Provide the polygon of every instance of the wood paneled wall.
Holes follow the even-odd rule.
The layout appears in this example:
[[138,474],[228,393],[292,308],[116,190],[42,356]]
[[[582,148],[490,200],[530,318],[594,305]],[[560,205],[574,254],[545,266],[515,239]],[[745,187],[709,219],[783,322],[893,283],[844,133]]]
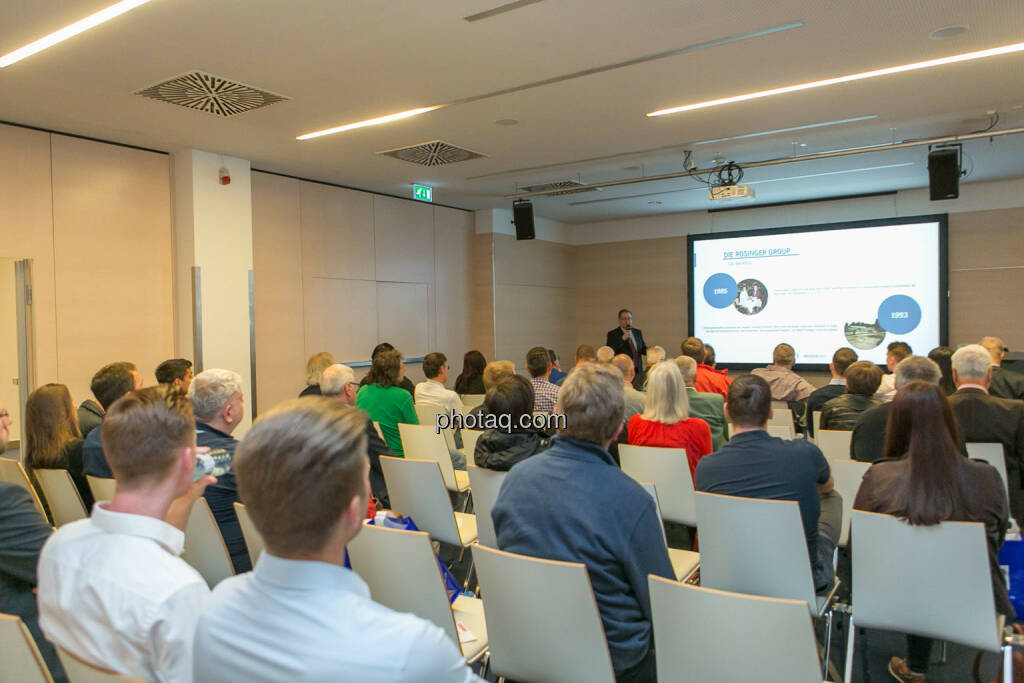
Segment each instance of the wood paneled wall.
[[[364,361],[378,341],[390,341],[409,358],[440,350],[448,356],[453,375],[461,371],[462,355],[475,343],[488,340],[487,294],[476,283],[485,283],[490,264],[481,265],[484,249],[474,232],[472,213],[258,172],[252,173],[257,395],[261,412],[302,390],[306,358],[316,352],[329,351],[341,362]],[[410,365],[408,373],[413,382],[423,380],[420,365]]]
[[117,360],[134,361],[148,384],[154,382],[153,371],[158,363],[174,355],[171,203],[169,157],[166,155],[0,124],[0,233],[0,256],[32,259],[36,383],[61,382],[68,385],[76,403],[92,397],[88,387],[92,375],[104,364]]

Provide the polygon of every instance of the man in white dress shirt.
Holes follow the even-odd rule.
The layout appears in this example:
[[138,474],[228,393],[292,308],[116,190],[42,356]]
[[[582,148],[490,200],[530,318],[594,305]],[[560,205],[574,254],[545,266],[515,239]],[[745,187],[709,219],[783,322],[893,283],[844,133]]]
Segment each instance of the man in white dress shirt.
[[416,385],[414,395],[415,403],[442,406],[447,412],[452,410],[459,412],[462,407],[462,401],[457,393],[444,387],[448,378],[449,366],[445,353],[433,352],[425,356],[422,364],[422,368],[427,380]]
[[234,464],[240,490],[251,519],[265,541],[265,550],[252,572],[229,578],[217,585],[210,606],[200,619],[195,642],[195,680],[205,683],[335,681],[381,681],[408,683],[466,683],[479,680],[468,667],[459,650],[440,628],[412,614],[397,613],[372,601],[366,582],[343,565],[345,545],[360,531],[369,492],[364,413],[334,400],[308,398],[282,404],[261,417],[237,448]]
[[192,483],[196,459],[195,432],[191,403],[181,391],[150,388],[129,392],[110,407],[101,426],[104,452],[117,481],[113,501],[96,503],[91,517],[65,525],[53,534],[42,549],[38,569],[38,598],[41,628],[50,641],[94,665],[151,681],[187,682],[192,680],[192,646],[196,624],[211,595],[205,580],[179,557],[184,545],[184,529],[190,508],[213,478],[207,477]]

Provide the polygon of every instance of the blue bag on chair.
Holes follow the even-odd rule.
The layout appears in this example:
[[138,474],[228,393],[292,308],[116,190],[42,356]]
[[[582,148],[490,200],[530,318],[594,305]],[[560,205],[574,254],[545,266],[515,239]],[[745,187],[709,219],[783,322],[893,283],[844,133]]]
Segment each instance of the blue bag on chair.
[[[420,531],[411,517],[402,517],[390,512],[382,513],[366,523],[376,525],[381,520],[380,527],[412,531]],[[446,592],[450,603],[454,603],[461,593],[461,587],[447,566],[435,555],[444,583]]]
[[1007,539],[1000,550],[998,556],[998,562],[1006,579],[1010,601],[1018,615],[1024,615],[1024,540],[1011,540]]

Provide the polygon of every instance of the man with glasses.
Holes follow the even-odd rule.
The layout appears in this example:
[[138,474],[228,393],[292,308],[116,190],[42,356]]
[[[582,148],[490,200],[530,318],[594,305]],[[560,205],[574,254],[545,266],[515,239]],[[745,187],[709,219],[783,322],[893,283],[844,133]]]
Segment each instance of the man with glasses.
[[[393,453],[378,433],[372,422],[367,420],[365,429],[367,448],[367,456],[370,462],[370,482],[372,495],[379,500],[384,508],[390,508],[389,498],[379,459],[381,455],[395,457]],[[324,370],[321,382],[321,392],[323,396],[336,399],[347,405],[354,406],[359,384],[355,379],[353,370],[348,365],[336,364]]]

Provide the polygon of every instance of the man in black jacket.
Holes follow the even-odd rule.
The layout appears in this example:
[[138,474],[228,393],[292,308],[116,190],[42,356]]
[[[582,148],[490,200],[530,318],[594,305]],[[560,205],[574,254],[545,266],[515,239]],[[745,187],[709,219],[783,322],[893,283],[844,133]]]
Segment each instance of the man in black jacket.
[[[884,451],[887,421],[892,402],[885,402],[862,413],[854,425],[850,449],[851,458],[863,462],[873,462],[884,457]],[[897,390],[905,384],[913,380],[921,380],[934,384],[938,384],[942,376],[941,370],[935,362],[923,356],[911,356],[897,363],[894,372],[894,385]]]
[[1001,364],[1006,352],[1003,340],[993,337],[984,337],[980,343],[989,353],[991,357],[992,377],[989,393],[993,396],[1004,398],[1024,400],[1024,375],[1002,368]]
[[624,354],[632,358],[637,378],[643,375],[643,358],[648,350],[641,330],[632,327],[632,313],[627,309],[621,309],[618,314],[619,326],[609,331],[606,336],[606,345],[614,351],[613,355]]
[[[384,509],[391,506],[379,458],[381,456],[396,457],[376,429],[372,421],[367,420],[366,426],[367,448],[367,456],[370,462],[370,471],[369,475],[372,495],[379,500]],[[324,370],[320,387],[323,396],[339,400],[343,403],[354,406],[359,385],[356,381],[353,370],[348,366],[341,364],[335,364]]]
[[979,442],[1002,443],[1006,463],[1011,515],[1018,520],[1024,519],[1024,482],[1021,478],[1024,470],[1024,402],[996,397],[989,394],[992,372],[990,354],[982,345],[963,346],[952,355],[953,379],[957,386],[957,392],[950,397],[950,403],[960,428],[961,435],[965,443]]
[[[131,391],[142,387],[142,379],[132,362],[115,362],[102,367],[92,378],[90,388],[100,405],[104,414],[115,401]],[[110,479],[114,478],[103,452],[100,427],[102,416],[89,432],[88,437],[83,431],[83,468],[84,474]],[[83,413],[79,408],[79,418]]]

